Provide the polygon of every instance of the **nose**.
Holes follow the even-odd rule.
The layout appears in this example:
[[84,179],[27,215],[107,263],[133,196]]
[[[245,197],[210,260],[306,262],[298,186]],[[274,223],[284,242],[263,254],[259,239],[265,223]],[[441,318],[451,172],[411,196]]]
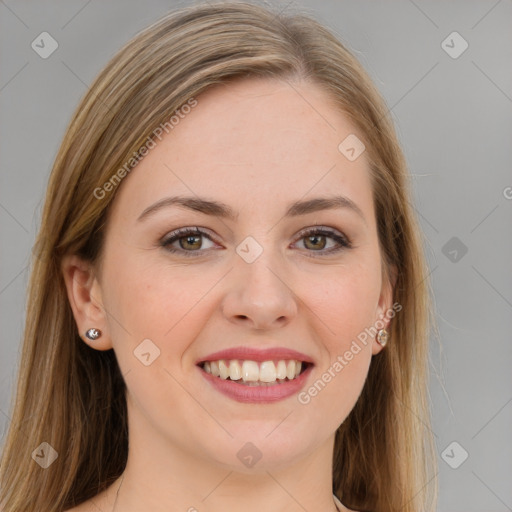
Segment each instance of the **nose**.
[[277,265],[276,258],[272,258],[269,251],[264,251],[253,263],[248,263],[241,258],[237,258],[235,262],[235,269],[229,274],[226,293],[222,303],[222,311],[227,320],[257,330],[270,329],[287,325],[297,314],[298,309],[296,296],[291,286],[289,275],[282,266]]

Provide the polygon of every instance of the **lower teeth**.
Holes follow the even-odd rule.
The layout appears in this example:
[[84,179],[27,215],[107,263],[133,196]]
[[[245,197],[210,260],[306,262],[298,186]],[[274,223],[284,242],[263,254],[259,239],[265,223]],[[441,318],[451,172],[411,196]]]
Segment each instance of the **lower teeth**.
[[277,380],[273,382],[245,382],[242,380],[238,381],[233,381],[243,385],[246,386],[275,386],[276,384],[280,384],[287,381],[283,380]]
[[[270,386],[283,383],[289,381],[289,379],[278,379],[275,381],[267,383],[268,382],[263,382],[259,381],[253,382],[250,381],[246,382],[241,379],[238,381],[233,381],[243,385],[250,386]],[[231,381],[233,380],[231,379],[225,379]]]

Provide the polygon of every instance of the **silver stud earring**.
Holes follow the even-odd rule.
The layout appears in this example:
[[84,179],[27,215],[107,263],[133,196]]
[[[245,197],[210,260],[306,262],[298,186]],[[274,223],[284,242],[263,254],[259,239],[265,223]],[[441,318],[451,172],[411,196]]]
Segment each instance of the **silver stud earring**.
[[387,330],[385,329],[380,329],[377,333],[377,340],[379,344],[384,347],[387,343],[389,339],[389,334]]
[[85,336],[89,339],[94,341],[94,340],[98,339],[101,335],[102,334],[100,330],[95,328],[91,328],[86,331]]

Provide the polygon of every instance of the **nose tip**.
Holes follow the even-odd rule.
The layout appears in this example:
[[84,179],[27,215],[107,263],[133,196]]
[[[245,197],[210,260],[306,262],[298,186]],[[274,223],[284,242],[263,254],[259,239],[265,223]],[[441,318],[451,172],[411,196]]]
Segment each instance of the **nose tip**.
[[240,267],[230,280],[229,288],[223,302],[223,313],[230,321],[244,324],[251,323],[252,328],[259,330],[285,325],[296,315],[297,309],[294,294],[277,273],[263,261],[259,259],[250,265],[242,261]]

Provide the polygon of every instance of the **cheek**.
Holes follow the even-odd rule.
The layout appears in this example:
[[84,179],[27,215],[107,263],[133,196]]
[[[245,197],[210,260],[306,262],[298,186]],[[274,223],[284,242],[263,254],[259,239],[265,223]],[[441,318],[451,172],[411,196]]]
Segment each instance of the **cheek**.
[[307,304],[315,314],[319,324],[324,326],[322,331],[325,335],[325,340],[330,350],[341,350],[367,328],[374,325],[376,308],[379,300],[381,282],[379,273],[374,266],[360,264],[351,266],[341,267],[332,272],[330,276],[318,281],[316,287],[305,288],[303,295]]
[[[152,262],[148,264],[149,258],[142,257],[123,261],[112,259],[104,265],[106,280],[105,285],[104,304],[109,314],[109,326],[115,348],[128,355],[140,345],[143,340],[151,340],[159,349],[161,358],[156,360],[160,365],[167,366],[166,361],[170,361],[174,365],[180,360],[180,355],[201,331],[201,327],[204,323],[206,299],[209,291],[223,275],[213,272],[193,273],[183,268]],[[124,359],[129,364],[129,359]]]
[[299,401],[304,407],[304,421],[308,421],[308,415],[312,410],[320,411],[331,410],[333,414],[326,428],[336,428],[348,415],[354,406],[363,388],[371,362],[373,337],[370,330],[375,322],[375,307],[378,301],[380,289],[380,275],[367,267],[355,267],[345,268],[337,273],[337,277],[324,282],[316,294],[310,293],[308,305],[315,314],[310,317],[315,318],[314,331],[320,334],[326,355],[322,362],[314,381],[299,395]]

